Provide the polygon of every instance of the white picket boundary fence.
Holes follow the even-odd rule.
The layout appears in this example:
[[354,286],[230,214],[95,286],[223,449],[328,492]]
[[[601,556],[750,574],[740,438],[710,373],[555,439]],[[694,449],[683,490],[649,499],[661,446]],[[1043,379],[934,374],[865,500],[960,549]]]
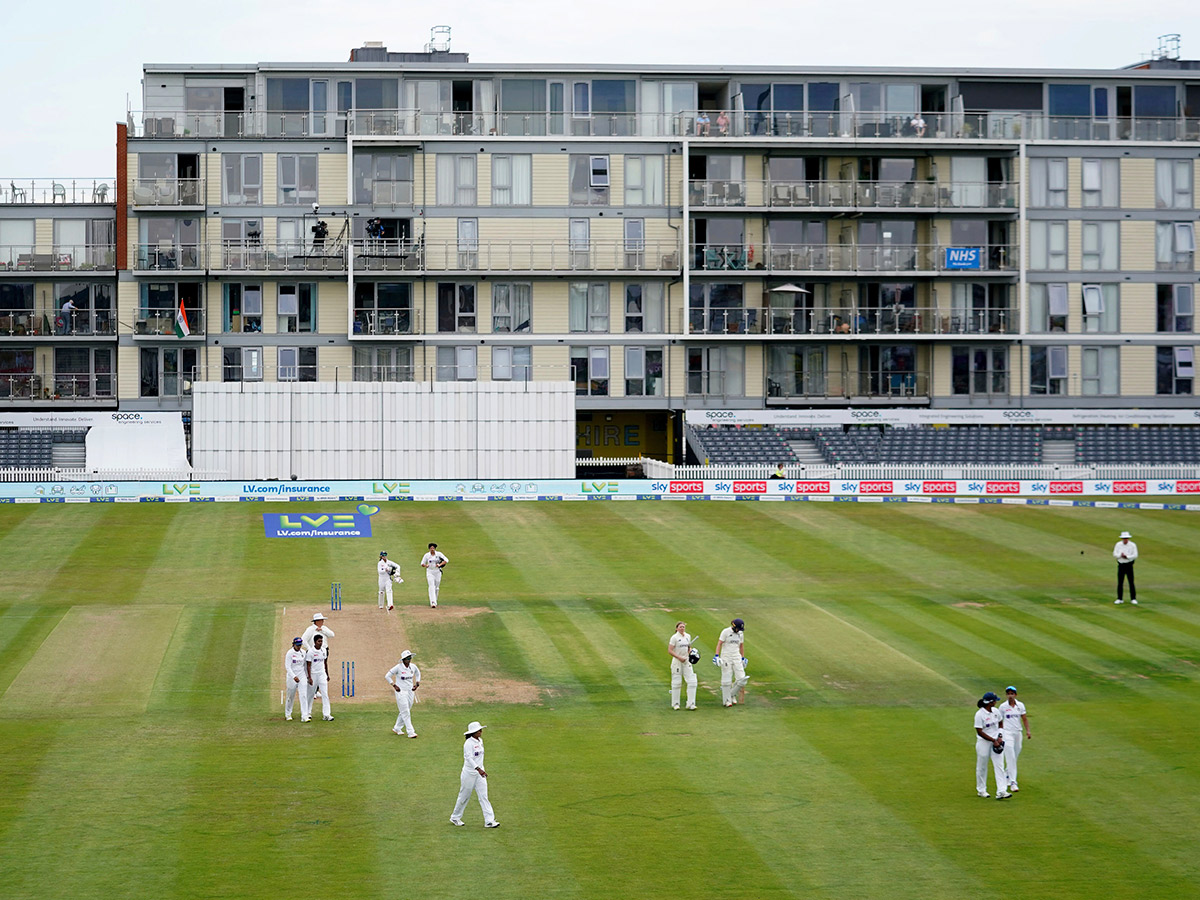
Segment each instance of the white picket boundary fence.
[[0,482],[90,482],[153,481],[195,482],[225,480],[226,472],[188,469],[118,469],[90,470],[74,468],[41,467],[0,468]]

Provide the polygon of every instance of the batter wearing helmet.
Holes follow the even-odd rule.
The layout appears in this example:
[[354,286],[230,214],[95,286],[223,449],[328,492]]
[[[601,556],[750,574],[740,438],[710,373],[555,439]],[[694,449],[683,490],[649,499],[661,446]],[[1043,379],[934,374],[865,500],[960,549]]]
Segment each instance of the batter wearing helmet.
[[723,706],[729,707],[739,702],[744,702],[745,690],[748,680],[745,670],[744,648],[745,644],[744,632],[745,624],[741,618],[736,618],[720,634],[713,662],[721,667],[721,683]]

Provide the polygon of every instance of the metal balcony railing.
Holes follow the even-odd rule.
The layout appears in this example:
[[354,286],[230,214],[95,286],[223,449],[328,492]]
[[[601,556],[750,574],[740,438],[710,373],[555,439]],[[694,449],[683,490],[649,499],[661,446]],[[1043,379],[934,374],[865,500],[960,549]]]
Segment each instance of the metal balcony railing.
[[60,310],[42,306],[35,308],[22,308],[0,309],[0,337],[99,336],[111,336],[115,334],[116,319],[112,309],[77,309],[64,316]]
[[357,307],[354,312],[353,331],[354,335],[377,336],[412,335],[421,333],[421,320],[420,311],[409,306],[396,308],[375,308]]
[[0,373],[0,402],[59,401],[74,403],[88,401],[115,402],[116,376],[112,373],[90,373],[39,372],[35,373]]
[[205,179],[136,178],[133,182],[131,197],[131,202],[134,207],[179,207],[202,206],[206,203]]
[[923,370],[911,371],[875,371],[831,369],[827,372],[798,373],[794,372],[767,370],[767,398],[844,398],[861,397],[886,399],[929,398],[929,373]]
[[45,272],[58,272],[113,271],[115,267],[115,248],[110,244],[92,244],[40,245],[0,245],[0,271],[40,273]]
[[538,271],[563,272],[591,271],[650,272],[679,272],[680,264],[678,245],[673,241],[588,241],[563,239],[559,241],[518,240],[506,241],[435,241],[415,242],[367,240],[354,242],[355,269],[368,270],[422,270],[430,272],[466,271],[471,272],[515,272]]
[[1012,307],[995,307],[979,310],[933,306],[900,306],[879,307],[859,306],[809,307],[786,310],[778,308],[693,308],[689,310],[688,329],[690,334],[845,335],[876,336],[917,334],[938,335],[987,335],[1015,333],[1019,324],[1018,311]]
[[1013,271],[1018,263],[1014,245],[995,245],[967,247],[949,247],[940,245],[894,244],[875,245],[869,244],[768,244],[760,249],[751,244],[693,244],[690,248],[691,269],[705,271],[741,271],[749,269],[786,273],[821,272],[884,272]]
[[418,109],[353,110],[349,112],[267,111],[234,112],[161,110],[129,113],[127,121],[131,138],[273,137],[286,138],[343,137],[349,134],[391,136],[669,136],[703,139],[739,138],[918,140],[974,140],[1171,141],[1200,139],[1200,118],[1193,116],[1159,117],[1078,117],[1050,116],[1038,111],[951,112],[749,111],[690,110],[671,113],[621,112],[515,111],[507,110],[453,111]]
[[151,244],[139,244],[135,266],[136,270],[153,272],[166,271],[196,271],[204,269],[205,259],[202,245],[195,243],[180,243],[164,240]]
[[[134,323],[134,336],[151,336],[176,335],[176,325],[177,307],[162,307],[140,306],[136,311],[136,317]],[[189,336],[204,336],[206,332],[206,316],[203,308],[184,305]]]
[[107,204],[115,202],[115,178],[4,178],[0,177],[0,202],[14,204]]
[[689,182],[689,203],[696,208],[715,208],[738,206],[783,208],[906,209],[953,210],[972,209],[1017,209],[1017,184],[1010,182],[954,182],[918,181],[902,182],[837,180],[825,181],[745,181],[701,180]]

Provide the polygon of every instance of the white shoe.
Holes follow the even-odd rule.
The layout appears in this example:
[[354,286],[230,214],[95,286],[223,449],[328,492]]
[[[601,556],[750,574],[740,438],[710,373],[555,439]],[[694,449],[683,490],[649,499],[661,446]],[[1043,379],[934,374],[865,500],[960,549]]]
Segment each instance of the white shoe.
[[986,792],[977,792],[978,796],[985,799],[990,798],[990,794]]
[[285,716],[285,718],[286,721],[292,721],[293,719],[294,718],[290,715]]
[[1000,800],[1007,799],[1011,798],[1012,794],[1007,792],[1001,793],[997,792],[996,799]]
[[1123,599],[1118,599],[1114,601],[1114,605],[1120,605],[1124,603]]
[[730,707],[734,704],[733,703],[729,701],[727,701],[723,703],[724,707]]
[[485,823],[485,828],[496,828],[500,827],[500,823],[498,821],[494,821],[490,823]]
[[731,703],[736,705],[738,702],[739,701],[735,698],[734,697],[731,701]]
[[407,735],[407,736],[414,739],[418,737],[419,736],[415,733]]
[[300,722],[305,723],[312,721],[310,717],[306,718],[302,718]]
[[1018,785],[1014,782],[1009,785],[1009,791],[1014,793],[1019,791]]
[[671,706],[672,710],[679,710],[680,708],[679,704],[675,704]]
[[465,824],[462,820],[451,817],[449,821],[452,825],[461,827],[465,825]]
[[689,706],[685,707],[685,709],[690,710],[695,710],[698,708],[694,705]]
[[324,721],[333,721],[334,717],[330,715],[326,715],[322,717]]
[[1132,605],[1138,605],[1138,601],[1135,599],[1133,599],[1130,601]]
[[431,608],[437,608],[437,603],[432,603],[430,604]]
[[401,730],[393,727],[392,732],[398,736],[403,734],[404,732]]

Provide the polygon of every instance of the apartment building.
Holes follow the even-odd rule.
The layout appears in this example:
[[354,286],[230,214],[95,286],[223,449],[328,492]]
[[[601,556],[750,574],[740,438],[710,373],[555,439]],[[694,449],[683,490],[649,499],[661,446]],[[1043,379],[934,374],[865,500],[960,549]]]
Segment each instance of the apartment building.
[[471,65],[463,54],[402,54],[365,46],[346,63],[145,66],[143,107],[118,126],[115,214],[117,395],[122,409],[187,409],[193,381],[572,380],[577,386],[581,449],[601,454],[667,453],[683,410],[834,406],[1146,407],[1193,404],[1196,184],[1200,169],[1200,72],[1183,68],[1098,71],[624,67]]

